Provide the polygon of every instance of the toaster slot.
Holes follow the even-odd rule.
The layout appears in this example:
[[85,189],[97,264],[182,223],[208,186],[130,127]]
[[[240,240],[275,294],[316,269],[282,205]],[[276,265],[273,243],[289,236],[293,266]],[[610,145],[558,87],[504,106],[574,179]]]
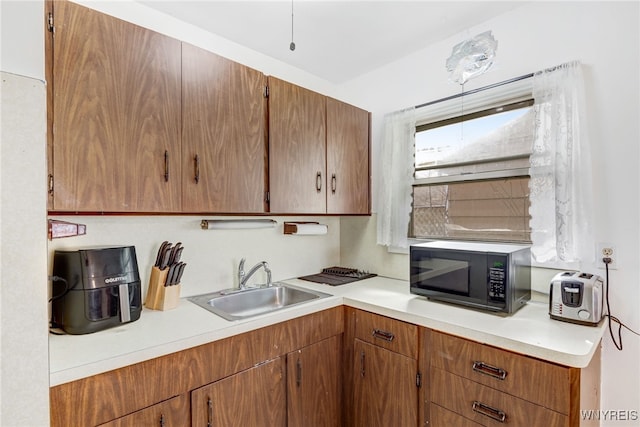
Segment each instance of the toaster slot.
[[562,290],[562,299],[564,304],[569,307],[580,307],[582,304],[583,295],[583,291],[584,285],[580,282],[575,282],[563,281],[561,286]]

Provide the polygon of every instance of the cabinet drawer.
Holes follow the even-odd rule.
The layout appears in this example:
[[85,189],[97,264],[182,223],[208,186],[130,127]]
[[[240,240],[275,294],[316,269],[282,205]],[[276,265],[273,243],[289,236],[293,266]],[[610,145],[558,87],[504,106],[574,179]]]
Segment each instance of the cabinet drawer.
[[98,427],[107,427],[160,426],[173,427],[186,426],[190,424],[190,401],[187,395],[180,395],[165,401],[104,424],[102,424]]
[[552,410],[545,408],[458,376],[437,368],[432,367],[431,374],[432,403],[436,404],[484,426],[499,426],[503,425],[524,426],[569,427],[569,417]]
[[431,415],[430,424],[431,427],[480,427],[482,425],[465,418],[460,415],[434,404],[430,404],[430,411]]
[[361,340],[381,347],[404,355],[417,360],[418,340],[418,326],[368,312],[358,310],[356,313],[356,319],[355,336]]
[[579,387],[579,369],[568,368],[463,339],[434,331],[431,338],[431,367],[442,369],[477,382],[565,414],[571,414],[571,387]]

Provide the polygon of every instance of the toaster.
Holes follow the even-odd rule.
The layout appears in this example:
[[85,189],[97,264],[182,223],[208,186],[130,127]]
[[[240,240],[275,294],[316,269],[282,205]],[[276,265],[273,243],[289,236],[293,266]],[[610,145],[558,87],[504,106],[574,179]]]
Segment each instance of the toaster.
[[603,280],[599,275],[581,272],[563,272],[555,275],[550,284],[549,305],[549,316],[554,319],[584,325],[597,326],[604,317],[603,308]]

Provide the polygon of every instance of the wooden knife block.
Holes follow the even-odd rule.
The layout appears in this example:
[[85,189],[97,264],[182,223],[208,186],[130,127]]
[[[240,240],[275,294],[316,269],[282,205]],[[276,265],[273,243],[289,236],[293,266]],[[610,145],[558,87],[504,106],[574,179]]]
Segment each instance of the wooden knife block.
[[180,297],[180,284],[169,286],[165,286],[169,268],[161,270],[155,265],[152,269],[144,305],[146,307],[153,310],[169,310],[177,307]]

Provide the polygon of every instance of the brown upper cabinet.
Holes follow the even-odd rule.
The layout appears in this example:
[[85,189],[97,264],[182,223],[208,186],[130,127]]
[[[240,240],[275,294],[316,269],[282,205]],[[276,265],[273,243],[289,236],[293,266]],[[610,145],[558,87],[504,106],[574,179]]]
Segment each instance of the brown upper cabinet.
[[53,2],[55,32],[50,33],[53,38],[52,88],[53,92],[53,140],[50,164],[50,208],[57,211],[172,212],[180,210],[180,115],[181,49],[179,41],[67,1]]
[[71,2],[47,0],[46,5],[47,18],[55,30],[47,33],[45,42],[47,63],[49,140],[48,147],[49,191],[48,207],[51,212],[272,214],[370,214],[369,112],[272,77],[208,51]]
[[182,166],[183,170],[182,193],[182,208],[184,212],[259,213],[266,212],[267,161],[265,77],[262,73],[202,49],[183,43],[182,52]]
[[327,214],[370,214],[370,146],[369,133],[370,125],[368,112],[359,108],[331,98],[326,98],[327,132]]
[[369,113],[361,109],[276,78],[269,77],[269,155],[270,201],[271,212],[279,213],[326,214],[370,214],[370,192]]
[[323,95],[276,78],[269,76],[269,153],[270,199],[271,213],[294,213],[321,214],[326,212],[326,99]]

